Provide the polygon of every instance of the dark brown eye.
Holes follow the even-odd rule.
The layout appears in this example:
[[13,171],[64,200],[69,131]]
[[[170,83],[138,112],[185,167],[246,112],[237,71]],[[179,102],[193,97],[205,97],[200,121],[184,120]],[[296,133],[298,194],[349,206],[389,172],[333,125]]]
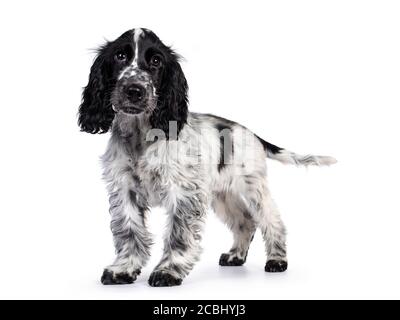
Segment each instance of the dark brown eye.
[[127,55],[123,52],[117,52],[115,55],[115,59],[120,62],[123,62],[127,60]]
[[152,56],[152,57],[150,61],[150,64],[155,67],[157,67],[161,65],[161,57],[159,55],[156,55]]

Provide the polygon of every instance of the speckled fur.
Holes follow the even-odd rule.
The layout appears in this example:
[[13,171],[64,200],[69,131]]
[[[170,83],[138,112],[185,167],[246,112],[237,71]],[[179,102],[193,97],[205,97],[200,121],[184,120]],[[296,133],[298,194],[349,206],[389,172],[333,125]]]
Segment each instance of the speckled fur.
[[[146,29],[134,29],[128,31],[115,41],[106,43],[100,50],[91,70],[88,84],[84,91],[78,122],[82,130],[91,133],[103,133],[111,130],[111,137],[106,151],[102,158],[104,176],[109,194],[111,225],[116,251],[116,258],[113,264],[105,268],[102,278],[102,284],[122,284],[133,283],[148,260],[152,243],[152,236],[148,230],[146,221],[152,206],[161,206],[167,209],[168,224],[164,240],[164,253],[149,279],[150,286],[166,286],[179,285],[192,269],[201,254],[200,240],[207,210],[211,207],[233,233],[234,242],[230,250],[222,254],[219,262],[221,266],[239,266],[245,263],[250,245],[257,228],[261,229],[268,258],[265,272],[281,272],[287,269],[286,240],[285,228],[267,186],[266,157],[296,165],[328,165],[334,163],[335,158],[309,155],[302,156],[270,144],[235,122],[209,114],[188,113],[187,104],[187,84],[176,54],[161,42],[155,34]],[[143,89],[143,96],[133,101],[126,91],[132,84]]]
[[[271,257],[286,260],[285,230],[267,189],[265,151],[256,137],[244,127],[231,122],[230,127],[233,138],[233,153],[230,163],[225,164],[223,169],[219,170],[221,133],[216,129],[222,119],[212,116],[191,113],[177,140],[169,141],[160,138],[156,142],[146,141],[146,119],[139,116],[119,115],[114,120],[111,139],[103,160],[105,178],[109,186],[113,230],[118,254],[115,263],[106,269],[118,273],[136,274],[148,259],[150,252],[151,238],[146,229],[146,218],[149,206],[162,206],[166,208],[169,218],[163,257],[154,272],[167,273],[177,279],[185,277],[193,267],[201,252],[200,243],[202,227],[207,209],[211,206],[220,218],[226,223],[233,233],[234,241],[232,248],[225,256],[227,260],[220,265],[236,265],[230,263],[236,259],[245,262],[249,246],[258,225],[261,229],[266,243],[267,252]],[[189,150],[183,156],[181,150]]]

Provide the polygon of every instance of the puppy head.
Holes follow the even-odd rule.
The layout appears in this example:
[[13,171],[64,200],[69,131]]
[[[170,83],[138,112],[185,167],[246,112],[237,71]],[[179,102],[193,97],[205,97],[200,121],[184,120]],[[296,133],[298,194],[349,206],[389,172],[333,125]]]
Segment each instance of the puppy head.
[[186,80],[178,61],[178,56],[168,47],[164,45],[154,33],[146,29],[134,29],[126,32],[113,42],[108,42],[98,50],[98,54],[91,68],[88,85],[84,89],[80,106],[78,123],[82,130],[91,133],[103,133],[109,130],[116,112],[127,117],[143,116],[148,117],[152,127],[163,130],[168,137],[169,121],[177,121],[178,132],[186,122],[188,113],[187,100],[187,92],[188,88]]

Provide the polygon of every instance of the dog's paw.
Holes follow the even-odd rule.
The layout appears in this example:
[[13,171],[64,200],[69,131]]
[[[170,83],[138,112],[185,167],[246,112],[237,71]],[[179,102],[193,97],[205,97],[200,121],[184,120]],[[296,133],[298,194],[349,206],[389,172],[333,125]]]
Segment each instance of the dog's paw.
[[116,273],[112,271],[105,269],[102,275],[101,279],[101,283],[104,285],[114,285],[131,284],[136,280],[137,276],[140,272],[138,272],[130,274],[126,272]]
[[236,256],[233,256],[233,257],[229,254],[228,254],[225,253],[220,256],[219,265],[222,266],[242,266],[245,262],[245,260],[241,259]]
[[181,285],[182,281],[182,279],[174,277],[172,275],[165,271],[154,271],[150,276],[150,277],[148,281],[149,285],[153,287],[159,287],[176,286]]
[[265,266],[265,271],[268,272],[274,273],[277,272],[283,272],[287,270],[288,263],[286,262],[288,261],[280,260],[268,260]]

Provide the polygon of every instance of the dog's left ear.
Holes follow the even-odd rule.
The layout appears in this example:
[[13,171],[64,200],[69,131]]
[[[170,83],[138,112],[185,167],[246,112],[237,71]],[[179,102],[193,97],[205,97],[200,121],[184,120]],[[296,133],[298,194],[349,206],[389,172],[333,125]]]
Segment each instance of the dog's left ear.
[[151,125],[155,128],[163,130],[167,138],[169,138],[169,121],[177,121],[177,135],[186,123],[188,115],[188,96],[187,98],[188,85],[180,64],[179,64],[177,55],[171,52],[172,59],[167,63],[165,71],[158,94],[158,101],[157,106],[150,117]]
[[82,95],[82,102],[79,108],[79,116],[78,123],[81,128],[81,130],[92,134],[108,132],[110,128],[115,115],[110,100],[111,89],[112,85],[106,73],[105,64],[105,52],[107,45],[102,47],[91,68],[88,85],[85,88]]

